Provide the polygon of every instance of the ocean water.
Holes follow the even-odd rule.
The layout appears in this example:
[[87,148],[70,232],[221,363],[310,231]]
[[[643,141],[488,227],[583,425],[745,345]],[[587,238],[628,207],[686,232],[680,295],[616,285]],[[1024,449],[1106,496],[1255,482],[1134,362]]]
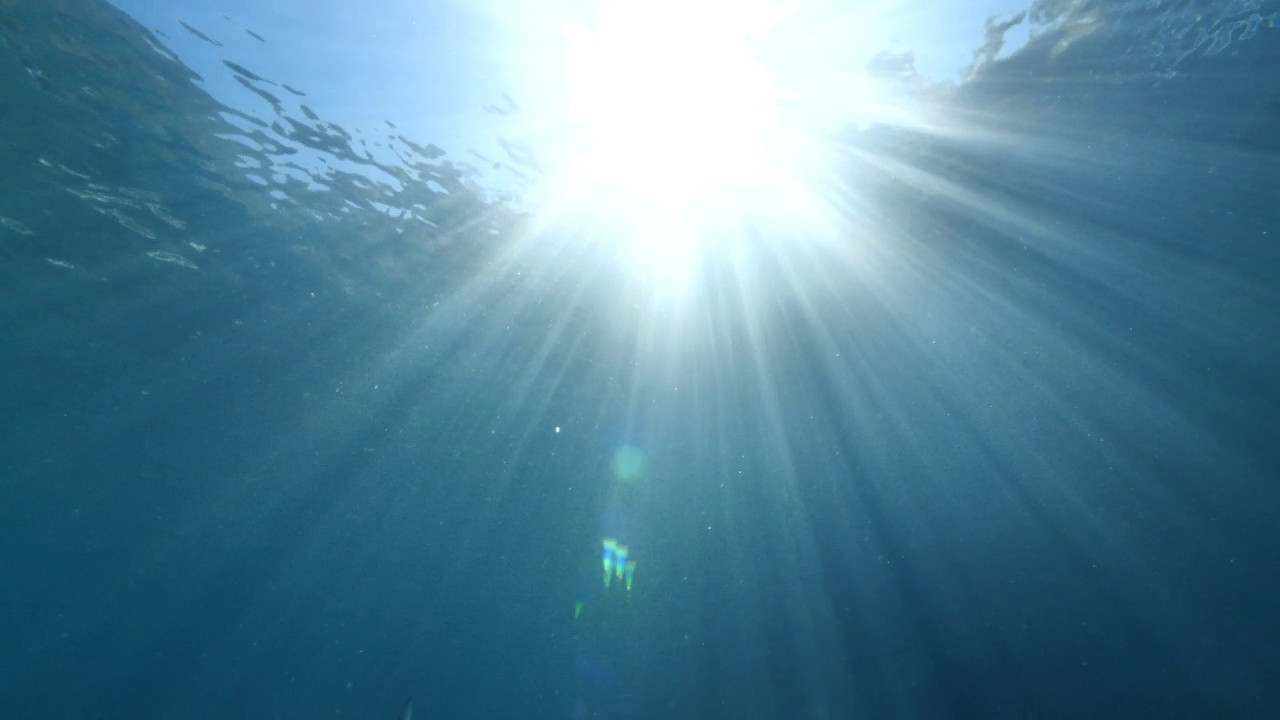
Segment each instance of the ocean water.
[[964,82],[945,87],[916,83],[908,55],[880,57],[882,73],[943,122],[852,125],[831,140],[823,183],[826,221],[747,226],[738,245],[700,265],[685,295],[665,298],[597,235],[557,225],[462,154],[386,126],[357,132],[306,107],[307,95],[226,58],[227,77],[262,102],[256,110],[226,106],[166,47],[170,34],[218,40],[194,25],[147,29],[104,1],[0,1],[0,538],[0,718],[390,718],[412,696],[414,718],[844,718],[1273,717],[1280,712],[1280,537],[1280,5],[1272,0],[1037,3],[1025,20],[1039,29],[1026,46],[1004,57],[997,23]]

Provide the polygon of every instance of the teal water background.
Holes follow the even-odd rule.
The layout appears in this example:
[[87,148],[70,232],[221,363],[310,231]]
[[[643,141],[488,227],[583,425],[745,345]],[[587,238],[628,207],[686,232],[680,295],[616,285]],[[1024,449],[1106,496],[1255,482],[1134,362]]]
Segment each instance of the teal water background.
[[[974,133],[882,126],[849,129],[833,141],[832,174],[858,189],[833,198],[866,262],[850,267],[826,245],[779,250],[763,230],[732,261],[708,262],[685,312],[655,303],[605,243],[574,244],[449,149],[387,126],[358,133],[303,107],[307,97],[228,59],[227,75],[272,108],[266,115],[217,103],[156,35],[104,2],[0,2],[0,284],[0,413],[0,716],[20,718],[388,718],[411,695],[419,718],[1266,717],[1279,710],[1277,576],[1280,253],[1280,47],[1275,3],[1041,3],[1058,28],[932,100]],[[638,563],[633,593],[605,592],[598,573],[601,535],[624,533]],[[610,468],[621,447],[639,447],[646,459],[643,481],[619,492]]]

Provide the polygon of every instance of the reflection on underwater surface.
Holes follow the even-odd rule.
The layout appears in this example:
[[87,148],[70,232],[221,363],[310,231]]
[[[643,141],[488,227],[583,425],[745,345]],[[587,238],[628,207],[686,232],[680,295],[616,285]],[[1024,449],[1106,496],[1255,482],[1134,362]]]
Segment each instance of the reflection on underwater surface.
[[[910,47],[876,54],[865,72],[886,112],[813,141],[788,186],[700,195],[688,215],[632,222],[646,201],[594,186],[574,196],[538,134],[504,136],[497,156],[415,139],[398,116],[358,131],[320,107],[315,90],[240,57],[278,41],[260,26],[183,18],[152,33],[104,2],[0,2],[4,193],[0,194],[0,397],[5,398],[0,523],[12,540],[0,549],[0,715],[16,717],[380,717],[412,692],[421,717],[571,717],[1270,716],[1278,709],[1275,594],[1280,338],[1276,194],[1280,56],[1275,2],[1036,2],[1023,14],[993,20],[961,83],[922,78]],[[526,86],[514,86],[489,114],[534,127]],[[223,75],[198,77],[173,48],[193,40]],[[670,230],[650,267],[636,244]],[[680,284],[667,274],[671,258],[687,259]]]

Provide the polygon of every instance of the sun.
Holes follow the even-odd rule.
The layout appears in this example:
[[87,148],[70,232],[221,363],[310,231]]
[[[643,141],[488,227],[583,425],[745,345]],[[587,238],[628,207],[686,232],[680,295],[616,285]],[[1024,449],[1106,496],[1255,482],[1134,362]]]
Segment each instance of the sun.
[[783,99],[770,74],[752,56],[752,45],[778,17],[765,2],[712,0],[612,0],[601,7],[597,28],[566,25],[569,119],[585,131],[587,148],[577,172],[585,180],[619,188],[665,212],[679,213],[701,196],[732,186],[757,185],[768,180],[775,171],[770,145],[779,127],[779,103]]
[[876,39],[876,16],[817,3],[817,8],[786,0],[602,0],[580,0],[592,9],[572,22],[556,23],[555,63],[527,62],[528,86],[545,88],[551,169],[537,190],[537,227],[553,229],[574,246],[602,249],[623,271],[677,304],[694,297],[710,273],[765,249],[771,252],[832,238],[847,205],[830,198],[845,189],[846,179],[833,179],[834,140],[852,123],[861,124],[880,104],[859,54]]

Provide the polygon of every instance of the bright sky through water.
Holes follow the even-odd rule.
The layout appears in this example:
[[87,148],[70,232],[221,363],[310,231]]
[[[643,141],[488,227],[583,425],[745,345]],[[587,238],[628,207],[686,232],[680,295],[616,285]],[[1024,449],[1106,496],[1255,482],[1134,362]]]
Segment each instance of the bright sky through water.
[[[988,0],[979,4],[754,0],[561,0],[533,5],[509,1],[381,4],[374,14],[337,2],[256,4],[238,0],[199,6],[165,0],[120,0],[121,7],[164,35],[166,44],[204,78],[209,93],[231,106],[272,123],[270,107],[235,81],[224,60],[307,95],[276,93],[363,137],[362,147],[394,164],[394,155],[367,133],[398,135],[444,148],[450,162],[470,167],[489,191],[513,195],[545,227],[556,226],[574,238],[607,237],[625,268],[668,295],[682,296],[707,258],[731,256],[745,225],[822,235],[830,212],[824,175],[833,135],[851,124],[929,122],[893,96],[892,82],[870,77],[867,61],[879,54],[912,55],[918,81],[956,81],[973,62],[988,17],[1008,17],[1024,8],[1019,0]],[[1006,53],[1026,40],[1022,25],[1007,35]]]
[[[631,3],[561,0],[531,4],[507,1],[383,2],[370,7],[329,0],[258,3],[240,0],[193,4],[176,0],[115,0],[117,5],[144,24],[167,35],[166,44],[206,79],[211,93],[238,106],[258,101],[234,84],[221,61],[227,58],[265,77],[305,91],[307,104],[328,120],[352,128],[370,128],[390,120],[412,140],[437,143],[457,159],[473,149],[486,156],[502,154],[494,139],[513,136],[512,118],[483,109],[502,105],[504,92],[519,104],[528,125],[520,129],[549,146],[561,137],[559,128],[573,113],[568,62],[576,38],[599,32],[610,11],[639,18],[636,8],[655,10],[649,21],[668,26],[662,41],[668,43],[683,27],[704,35],[722,51],[714,64],[693,66],[690,71],[710,78],[734,60],[736,35],[715,30],[745,31],[752,50],[768,55],[761,64],[763,73],[799,74],[817,71],[816,77],[846,77],[863,72],[868,57],[883,51],[913,51],[919,74],[931,79],[956,79],[981,41],[984,20],[992,15],[1009,16],[1027,6],[1023,0],[982,0],[972,3],[936,2],[769,2]],[[224,44],[216,49],[180,28],[179,19]],[[685,56],[667,55],[666,68],[689,60],[690,37]],[[723,96],[701,98],[700,108],[710,108],[717,99],[740,100]],[[644,48],[645,34],[626,39],[638,50]],[[771,47],[769,16],[780,21]],[[1023,39],[1017,28],[1009,34],[1010,48]],[[761,23],[754,31],[741,26],[747,21]],[[664,18],[656,12],[675,5]]]

